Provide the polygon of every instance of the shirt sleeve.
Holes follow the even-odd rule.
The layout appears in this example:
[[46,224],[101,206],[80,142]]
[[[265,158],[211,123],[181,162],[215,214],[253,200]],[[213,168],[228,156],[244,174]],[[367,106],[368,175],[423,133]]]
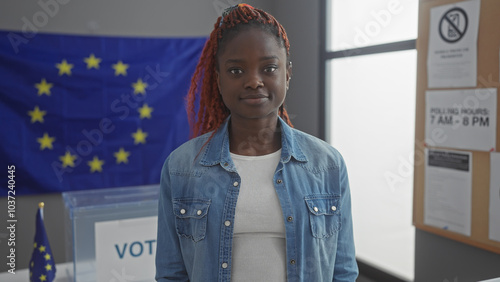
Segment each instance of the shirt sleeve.
[[351,282],[356,281],[358,274],[358,268],[355,256],[355,251],[353,233],[353,228],[351,206],[351,199],[349,183],[347,171],[345,164],[341,157],[341,163],[339,169],[339,174],[341,190],[341,205],[342,209],[341,222],[341,229],[338,238],[338,244],[334,269],[334,276],[333,281],[338,282],[348,281]]
[[169,175],[168,165],[169,159],[167,159],[162,170],[160,186],[160,195],[158,207],[158,222],[157,239],[156,262],[156,274],[155,279],[162,282],[169,281],[189,281],[187,273],[181,253],[180,245],[175,226],[175,216],[173,211],[170,176]]

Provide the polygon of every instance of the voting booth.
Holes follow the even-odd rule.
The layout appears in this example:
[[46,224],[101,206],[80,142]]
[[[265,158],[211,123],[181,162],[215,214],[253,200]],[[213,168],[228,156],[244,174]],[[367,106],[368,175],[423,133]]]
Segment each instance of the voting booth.
[[98,281],[153,281],[155,272],[154,263],[156,244],[159,185],[143,186],[79,191],[62,193],[65,206],[67,259],[73,262],[73,277],[75,282]]

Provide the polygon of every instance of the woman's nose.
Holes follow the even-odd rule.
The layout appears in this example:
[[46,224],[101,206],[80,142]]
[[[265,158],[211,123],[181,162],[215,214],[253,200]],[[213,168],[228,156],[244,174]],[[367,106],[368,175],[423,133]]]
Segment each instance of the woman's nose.
[[247,74],[249,75],[245,81],[245,85],[244,86],[245,88],[249,88],[256,89],[260,87],[263,87],[264,85],[262,78],[258,72],[252,72]]

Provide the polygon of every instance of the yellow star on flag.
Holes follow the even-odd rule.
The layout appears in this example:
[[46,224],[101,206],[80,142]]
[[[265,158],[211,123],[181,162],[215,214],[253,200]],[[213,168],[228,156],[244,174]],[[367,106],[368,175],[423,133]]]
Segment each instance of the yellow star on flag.
[[42,245],[38,248],[40,252],[45,252],[46,247]]
[[38,247],[37,246],[37,243],[35,241],[34,243],[34,248]]
[[61,75],[66,74],[69,76],[71,75],[71,69],[72,69],[74,65],[72,64],[68,64],[68,63],[64,58],[61,63],[56,64],[56,66],[59,70],[59,76],[63,76]]
[[100,58],[95,57],[95,56],[92,52],[89,57],[84,58],[84,61],[87,65],[87,69],[96,68],[94,69],[99,69],[99,63],[100,63],[102,59]]
[[144,96],[145,92],[146,88],[147,88],[148,84],[142,81],[143,80],[139,78],[136,83],[132,83],[132,86],[134,90],[134,94],[143,94]]
[[44,121],[44,119],[43,118],[46,113],[46,111],[40,111],[39,107],[37,106],[36,105],[33,111],[28,111],[28,115],[31,116],[31,123],[34,123],[38,121],[38,122],[43,123]]
[[47,259],[47,261],[51,259],[50,253],[49,255],[48,252],[44,257],[46,261]]
[[127,70],[129,66],[128,64],[124,64],[122,61],[118,61],[117,63],[112,65],[112,67],[115,71],[115,76],[121,75],[126,76],[127,74]]
[[124,163],[128,163],[128,157],[130,156],[130,152],[126,151],[122,148],[121,147],[119,151],[114,153],[115,159],[116,157],[116,162],[117,164]]
[[40,281],[46,281],[46,275],[43,275],[43,274],[39,277]]
[[153,110],[153,108],[149,107],[146,102],[142,107],[138,109],[139,113],[140,113],[140,117],[141,119],[146,118],[151,118],[151,114]]
[[61,159],[62,165],[63,167],[67,167],[69,166],[73,167],[75,166],[74,162],[77,157],[76,155],[70,155],[72,154],[68,151],[66,151],[65,155],[59,157],[60,161]]
[[146,142],[146,138],[148,135],[149,134],[145,132],[144,133],[140,127],[135,133],[132,133],[132,137],[134,138],[134,144],[138,144],[140,143],[145,144]]
[[38,90],[38,96],[45,94],[49,96],[50,96],[51,93],[50,90],[53,86],[53,84],[51,83],[47,83],[46,79],[44,78],[42,78],[41,82],[35,84],[35,88],[39,89]]
[[97,156],[94,156],[92,161],[88,161],[87,163],[90,167],[90,172],[92,173],[96,171],[101,172],[102,172],[102,166],[104,163],[104,161],[99,159]]
[[51,264],[47,264],[45,267],[45,268],[47,271],[51,271],[52,269],[52,265]]
[[43,137],[39,138],[37,138],[37,142],[40,143],[40,150],[44,150],[45,148],[52,149],[53,149],[53,145],[51,144],[55,141],[55,137],[51,137],[47,134],[49,133],[44,133]]

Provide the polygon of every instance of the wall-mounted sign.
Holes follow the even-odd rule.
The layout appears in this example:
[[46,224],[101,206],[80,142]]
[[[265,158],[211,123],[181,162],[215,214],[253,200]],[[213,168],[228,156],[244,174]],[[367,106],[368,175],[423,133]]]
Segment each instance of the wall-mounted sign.
[[424,224],[433,226],[462,234],[467,236],[471,236],[471,206],[472,184],[472,152],[426,149],[425,154],[426,158],[425,175],[424,216]]
[[426,92],[426,112],[425,137],[428,141],[430,146],[434,146],[463,149],[485,151],[495,151],[496,139],[497,103],[497,88],[484,88],[482,89],[448,90],[435,90]]
[[500,153],[490,153],[490,185],[489,220],[489,239],[499,241],[500,243]]
[[428,88],[464,87],[476,87],[477,79],[477,44],[479,20],[480,0],[466,1],[432,8],[430,14],[429,46],[427,62]]

